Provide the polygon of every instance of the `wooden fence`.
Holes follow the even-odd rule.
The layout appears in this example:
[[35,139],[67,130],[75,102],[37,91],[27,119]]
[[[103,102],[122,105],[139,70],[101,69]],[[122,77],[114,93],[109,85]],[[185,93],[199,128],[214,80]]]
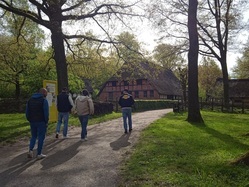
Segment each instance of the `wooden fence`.
[[[220,98],[211,98],[207,100],[202,100],[202,98],[201,97],[199,101],[200,105],[200,109],[208,109],[214,111],[214,110],[223,111],[221,112],[225,111],[225,109],[224,100]],[[242,100],[243,101],[236,101],[238,102],[230,101],[229,106],[229,112],[234,113],[249,113],[249,102],[246,102]]]

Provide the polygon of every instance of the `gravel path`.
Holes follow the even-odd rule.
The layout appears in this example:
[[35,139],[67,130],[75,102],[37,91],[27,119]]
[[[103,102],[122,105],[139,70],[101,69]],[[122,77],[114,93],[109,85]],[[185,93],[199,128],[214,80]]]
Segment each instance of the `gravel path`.
[[94,125],[88,127],[88,141],[84,142],[80,141],[80,128],[69,128],[69,138],[64,140],[62,139],[55,139],[54,135],[46,137],[43,153],[48,155],[46,159],[41,160],[31,159],[27,159],[28,142],[19,142],[11,146],[0,147],[0,187],[21,187],[33,187],[35,186],[46,187],[113,187],[118,186],[118,177],[119,167],[125,156],[129,155],[132,148],[138,139],[140,133],[143,129],[154,121],[160,118],[173,110],[171,109],[166,109],[160,110],[149,111],[133,114],[133,131],[128,134],[124,134],[122,123],[122,118],[117,119]]

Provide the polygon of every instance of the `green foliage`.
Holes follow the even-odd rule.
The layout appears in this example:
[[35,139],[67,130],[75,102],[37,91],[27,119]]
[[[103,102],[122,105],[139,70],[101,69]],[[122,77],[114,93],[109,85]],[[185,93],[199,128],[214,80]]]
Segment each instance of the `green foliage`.
[[[108,53],[107,49],[103,48],[100,49],[96,42],[92,42],[82,43],[78,40],[74,45],[74,49],[75,53],[67,56],[69,68],[68,67],[69,77],[69,85],[71,90],[75,93],[79,93],[84,87],[84,81],[89,81],[94,91],[94,95],[97,94],[100,88],[106,80],[110,78],[116,71],[119,67],[118,62],[118,58],[113,54]],[[92,37],[95,37],[91,33],[87,33]]]
[[14,98],[15,96],[15,87],[14,85],[3,82],[0,82],[0,98]]
[[156,46],[153,52],[154,52],[153,58],[154,57],[157,63],[159,63],[165,68],[173,70],[177,69],[177,67],[181,66],[183,61],[183,59],[180,54],[181,53],[181,49],[180,46],[176,46],[169,44],[160,44]]
[[[200,92],[199,96],[205,98],[209,97],[210,96],[216,97],[220,96],[222,92],[218,93],[218,91],[216,87],[215,86],[217,78],[218,78],[222,77],[222,73],[221,70],[217,64],[213,59],[207,58],[203,58],[203,60],[202,61],[198,67],[198,76],[199,90]],[[220,89],[219,91],[221,91]]]
[[[27,89],[22,87],[28,86],[24,82],[25,78],[30,76],[30,68],[32,68],[32,64],[36,58],[37,50],[36,46],[40,45],[43,39],[43,32],[36,24],[21,17],[7,12],[1,20],[0,26],[2,30],[2,34],[0,37],[0,63],[1,67],[0,74],[0,84],[3,85],[5,84],[11,90],[6,89],[7,93],[7,97],[14,97],[18,98],[27,94]],[[0,93],[0,97],[6,97],[6,94],[4,93]],[[20,5],[24,7],[25,3],[21,2]]]
[[46,51],[42,50],[37,50],[36,54],[36,58],[31,62],[33,63],[29,63],[29,68],[25,74],[24,82],[24,86],[23,89],[30,94],[34,93],[35,91],[43,86],[43,80],[56,80],[56,74],[55,61],[51,58],[52,54],[52,53],[51,49],[47,49]]
[[118,45],[119,54],[118,54],[121,59],[125,62],[139,62],[142,60],[142,56],[140,52],[141,48],[139,43],[136,38],[135,35],[128,32],[122,32],[121,34],[117,36],[117,39],[120,43],[119,47]]
[[228,114],[209,112],[201,112],[206,124],[191,124],[186,121],[186,114],[178,115],[171,113],[153,123],[142,134],[140,140],[132,155],[123,166],[122,177],[124,178],[120,181],[121,187],[123,183],[127,186],[179,186],[183,187],[192,186],[219,186],[221,187],[248,186],[248,178],[249,172],[248,167],[243,164],[236,166],[229,163],[249,150],[248,136],[244,136],[249,132],[249,126],[244,122],[249,120],[249,115]]
[[242,57],[238,58],[237,61],[237,66],[236,64],[233,68],[233,76],[240,79],[248,79],[249,77],[249,43],[246,44],[248,45],[244,48],[243,52]]

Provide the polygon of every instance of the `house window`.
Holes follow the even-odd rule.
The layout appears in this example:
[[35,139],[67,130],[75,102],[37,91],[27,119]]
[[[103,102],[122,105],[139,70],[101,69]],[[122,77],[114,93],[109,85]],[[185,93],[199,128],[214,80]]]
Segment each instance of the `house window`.
[[129,86],[129,82],[128,81],[124,81],[124,86]]
[[109,101],[113,101],[113,92],[109,92],[108,95],[108,99]]
[[169,99],[173,100],[174,98],[174,96],[172,95],[167,95],[167,99]]
[[147,91],[144,91],[143,94],[144,97],[147,98]]
[[116,87],[117,86],[117,82],[115,81],[110,82],[112,83],[112,87]]
[[135,98],[139,98],[139,91],[135,91]]
[[142,79],[138,79],[137,81],[136,79],[136,84],[138,85],[142,85]]
[[150,90],[150,97],[154,97],[154,90]]

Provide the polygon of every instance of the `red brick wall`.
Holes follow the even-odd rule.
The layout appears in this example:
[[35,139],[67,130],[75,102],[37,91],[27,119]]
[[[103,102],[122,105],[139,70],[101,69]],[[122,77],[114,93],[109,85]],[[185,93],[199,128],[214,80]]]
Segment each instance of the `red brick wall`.
[[[99,100],[102,101],[111,101],[109,100],[115,101],[119,98],[121,94],[124,89],[128,89],[131,93],[133,95],[134,99],[159,99],[159,95],[157,91],[153,88],[153,86],[149,84],[149,82],[145,79],[141,80],[140,80],[142,84],[137,84],[137,81],[133,81],[129,82],[129,85],[124,85],[124,81],[120,82],[116,82],[116,86],[114,86],[113,87],[112,82],[108,82],[102,91],[99,95]],[[154,97],[151,97],[150,95],[150,91],[152,91],[152,89],[154,93]],[[147,93],[147,97],[145,97],[144,92],[145,90]],[[135,92],[138,92],[139,94],[137,98]],[[109,97],[110,95],[110,99]]]

